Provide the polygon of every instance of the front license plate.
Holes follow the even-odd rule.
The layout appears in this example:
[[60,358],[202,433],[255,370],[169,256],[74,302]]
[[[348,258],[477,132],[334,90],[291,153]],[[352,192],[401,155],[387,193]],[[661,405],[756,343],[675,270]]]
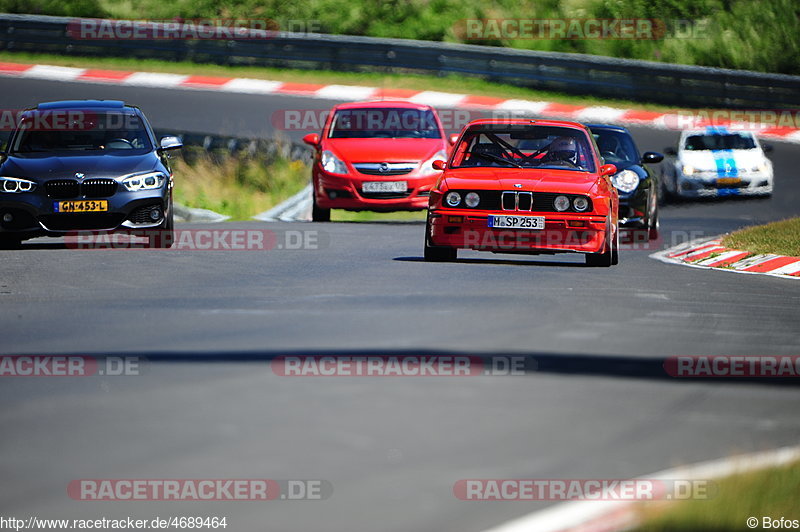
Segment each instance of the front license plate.
[[543,230],[545,227],[545,218],[540,216],[519,216],[497,215],[490,215],[488,218],[488,227],[493,228],[509,228],[516,229]]
[[407,191],[408,185],[406,181],[382,181],[378,182],[366,182],[362,183],[362,191],[367,193],[384,192],[402,193]]
[[54,212],[59,213],[75,213],[98,212],[108,212],[108,200],[81,200],[79,201],[64,201],[54,202]]
[[727,186],[738,185],[743,181],[739,178],[719,178],[715,181],[718,186],[722,185],[723,186]]

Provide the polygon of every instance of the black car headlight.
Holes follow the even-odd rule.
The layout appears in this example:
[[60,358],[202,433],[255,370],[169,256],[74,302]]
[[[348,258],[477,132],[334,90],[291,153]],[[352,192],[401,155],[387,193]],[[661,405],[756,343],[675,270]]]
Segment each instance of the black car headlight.
[[631,170],[624,170],[612,176],[612,183],[620,192],[629,193],[633,191],[638,187],[640,180],[639,176]]
[[31,192],[36,188],[36,184],[32,181],[24,179],[11,177],[0,177],[0,191],[8,193],[16,193]]
[[121,181],[124,187],[129,191],[152,190],[161,188],[167,180],[165,173],[156,171],[154,172],[150,172],[132,175],[124,178]]

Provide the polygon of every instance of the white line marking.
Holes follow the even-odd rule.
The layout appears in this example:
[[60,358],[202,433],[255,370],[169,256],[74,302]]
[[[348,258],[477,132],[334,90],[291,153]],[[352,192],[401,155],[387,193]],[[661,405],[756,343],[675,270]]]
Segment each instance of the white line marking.
[[178,86],[186,80],[190,76],[184,75],[161,73],[137,72],[122,80],[122,84],[127,85],[159,87],[174,87]]
[[551,104],[551,102],[514,99],[510,99],[496,106],[497,109],[530,113],[536,115],[541,114],[542,111]]
[[221,86],[220,89],[224,91],[231,92],[258,94],[268,94],[277,91],[283,84],[282,82],[244,78],[234,78]]
[[34,65],[33,67],[21,73],[21,77],[65,81],[70,81],[74,80],[83,74],[87,70],[82,68],[65,67],[45,65]]
[[467,95],[433,91],[424,91],[415,95],[408,100],[414,103],[429,105],[436,107],[457,107],[466,97]]
[[328,85],[315,92],[315,97],[320,98],[346,101],[357,100],[362,100],[371,98],[376,92],[376,88],[372,87],[362,86],[332,85]]

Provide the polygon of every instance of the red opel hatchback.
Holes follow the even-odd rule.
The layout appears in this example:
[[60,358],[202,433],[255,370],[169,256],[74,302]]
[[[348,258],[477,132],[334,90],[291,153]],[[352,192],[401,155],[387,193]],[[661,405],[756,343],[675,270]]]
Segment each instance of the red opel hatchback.
[[334,107],[328,117],[321,135],[315,134],[306,135],[303,141],[315,148],[312,179],[313,183],[313,221],[330,221],[330,209],[384,211],[423,210],[427,208],[431,190],[442,172],[432,167],[433,161],[447,158],[450,145],[438,115],[432,107],[401,101],[377,101],[341,104]]

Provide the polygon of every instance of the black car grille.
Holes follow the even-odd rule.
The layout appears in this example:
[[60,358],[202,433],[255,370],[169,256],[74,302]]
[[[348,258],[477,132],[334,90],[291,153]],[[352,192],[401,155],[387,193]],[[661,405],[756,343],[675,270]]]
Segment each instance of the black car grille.
[[114,229],[118,227],[124,219],[124,214],[114,213],[72,213],[70,214],[58,214],[41,216],[40,219],[47,229],[55,231],[84,230],[93,230]]
[[112,179],[97,178],[99,179],[88,179],[81,183],[75,180],[56,180],[50,181],[45,184],[45,189],[48,196],[55,199],[68,199],[75,198],[82,195],[88,198],[101,198],[113,196],[117,192],[118,185],[116,181]]
[[368,175],[391,176],[404,175],[409,173],[414,169],[391,169],[384,171],[369,169],[362,168],[358,168],[359,173]]
[[80,192],[80,187],[78,182],[74,180],[54,180],[46,183],[45,188],[47,194],[50,198],[61,199],[74,198],[78,196]]
[[[128,216],[127,220],[137,225],[153,224],[157,222],[161,219],[161,208],[160,204],[155,204],[142,207],[136,209]],[[151,217],[151,214],[154,209],[159,209],[159,218],[155,220]]]
[[361,192],[361,196],[368,199],[399,199],[408,197],[411,193],[411,190],[407,190],[406,192]]
[[117,192],[118,185],[116,181],[112,179],[86,179],[81,185],[81,193],[88,198],[101,198],[113,196]]

